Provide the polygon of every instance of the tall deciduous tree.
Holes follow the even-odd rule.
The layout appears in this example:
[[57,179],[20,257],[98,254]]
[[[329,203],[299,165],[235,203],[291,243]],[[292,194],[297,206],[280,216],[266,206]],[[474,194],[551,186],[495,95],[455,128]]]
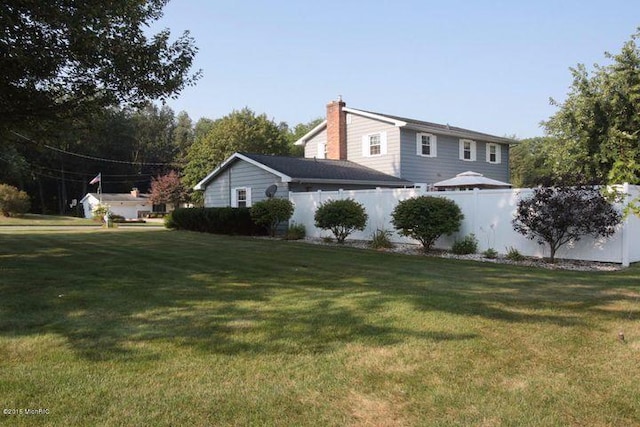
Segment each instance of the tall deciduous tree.
[[137,103],[150,99],[169,98],[177,95],[185,86],[194,84],[200,73],[188,74],[197,50],[189,33],[185,32],[174,41],[170,41],[170,32],[167,28],[150,37],[145,32],[150,24],[159,19],[168,0],[115,0],[107,2],[93,0],[39,1],[5,0],[0,5],[0,123],[0,131],[12,130],[62,118],[76,116],[103,106],[124,103]]
[[290,155],[297,157],[304,157],[304,147],[294,145],[298,140],[314,128],[324,120],[322,118],[318,118],[305,123],[300,123],[296,125],[293,129],[288,129],[287,133],[287,137],[289,141],[290,147]]
[[181,164],[186,162],[186,156],[194,140],[194,127],[191,119],[186,111],[181,111],[177,116],[174,130],[173,131],[173,143],[175,144],[177,151],[177,159]]
[[265,114],[257,115],[247,107],[215,121],[206,133],[198,133],[187,157],[188,161],[184,173],[184,180],[187,187],[192,187],[232,154],[239,151],[263,154],[284,155],[289,154],[289,145],[285,134],[279,125],[272,120],[269,120]]
[[550,147],[557,142],[554,138],[546,137],[536,137],[522,140],[516,145],[509,149],[509,160],[511,179],[511,183],[516,187],[533,187],[548,184],[553,180],[551,167],[547,161],[548,157],[547,153]]
[[173,140],[175,127],[175,119],[173,110],[166,105],[161,107],[149,103],[136,111],[132,115],[132,120],[134,125],[135,131],[134,143],[131,148],[131,161],[142,163],[168,163],[172,161],[177,154],[178,150]]
[[610,182],[620,183],[624,181],[634,184],[640,184],[640,49],[636,42],[640,35],[640,28],[622,48],[619,54],[604,53],[611,63],[605,66],[596,66],[590,74],[583,64],[571,69],[573,82],[566,100],[561,103],[551,102],[560,108],[545,124],[547,132],[558,140],[549,154],[554,174],[559,177],[572,177],[573,181]]

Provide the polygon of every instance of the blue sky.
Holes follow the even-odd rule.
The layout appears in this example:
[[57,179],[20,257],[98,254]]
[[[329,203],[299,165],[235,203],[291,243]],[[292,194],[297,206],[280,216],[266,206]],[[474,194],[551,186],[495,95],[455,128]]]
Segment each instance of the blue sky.
[[173,0],[165,8],[165,15],[152,29],[169,27],[175,35],[189,29],[199,49],[194,69],[202,69],[203,75],[195,87],[185,89],[178,99],[168,103],[177,112],[186,110],[194,121],[202,117],[214,119],[246,106],[275,120],[294,124],[325,116],[325,104],[341,95],[350,107],[458,126],[502,136],[512,135],[522,138],[544,135],[539,123],[555,112],[548,99],[563,100],[571,83],[570,67],[582,62],[590,67],[595,63],[606,64],[605,51],[616,53],[640,25],[640,0],[580,1],[569,0],[509,1],[380,1],[239,1]]

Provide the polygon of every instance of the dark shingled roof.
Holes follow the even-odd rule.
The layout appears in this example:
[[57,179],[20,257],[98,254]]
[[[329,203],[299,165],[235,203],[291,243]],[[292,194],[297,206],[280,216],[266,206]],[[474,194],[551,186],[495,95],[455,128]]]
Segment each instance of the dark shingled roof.
[[304,182],[304,180],[355,181],[385,182],[390,184],[405,185],[413,185],[411,182],[386,174],[350,161],[342,160],[335,160],[281,156],[266,155],[247,153],[239,153],[249,158],[296,180]]
[[382,113],[363,110],[358,110],[367,113],[382,116],[395,120],[406,122],[409,126],[413,125],[418,126],[424,126],[435,129],[439,129],[444,132],[451,131],[468,134],[471,137],[475,137],[479,139],[488,138],[502,140],[503,143],[516,143],[517,141],[507,138],[467,129],[454,126],[446,125],[414,119]]

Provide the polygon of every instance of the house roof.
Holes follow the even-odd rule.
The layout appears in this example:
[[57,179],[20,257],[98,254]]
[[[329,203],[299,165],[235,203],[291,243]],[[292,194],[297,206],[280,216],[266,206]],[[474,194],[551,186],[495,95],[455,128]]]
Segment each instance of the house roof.
[[244,153],[235,153],[195,186],[195,190],[204,190],[207,184],[233,162],[240,160],[246,161],[281,178],[282,182],[310,183],[365,184],[403,187],[413,185],[413,183],[375,170],[350,161],[292,157]]
[[[344,107],[342,111],[390,123],[398,127],[403,127],[419,131],[431,132],[465,138],[480,139],[484,141],[493,142],[503,144],[517,144],[517,141],[512,139],[475,131],[459,127],[441,124],[403,117],[387,114],[374,112],[352,108]],[[323,129],[326,128],[327,121],[325,120],[294,143],[297,145],[304,145],[310,139]]]
[[467,171],[456,175],[456,177],[435,183],[433,187],[442,188],[510,188],[511,184],[485,177],[479,173],[471,171]]
[[150,194],[139,194],[138,198],[128,193],[104,193],[100,194],[96,193],[87,193],[80,202],[82,202],[90,196],[91,196],[98,200],[102,199],[103,202],[124,202],[141,203],[145,203],[149,202]]

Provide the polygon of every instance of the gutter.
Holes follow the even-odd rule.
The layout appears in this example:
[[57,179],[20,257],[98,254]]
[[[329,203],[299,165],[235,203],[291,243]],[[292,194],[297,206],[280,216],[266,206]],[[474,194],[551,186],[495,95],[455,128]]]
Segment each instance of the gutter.
[[358,180],[331,179],[309,178],[292,178],[290,182],[302,184],[308,183],[311,184],[341,184],[364,185],[389,186],[398,187],[414,186],[414,183],[407,181],[397,181],[393,182],[387,181]]

